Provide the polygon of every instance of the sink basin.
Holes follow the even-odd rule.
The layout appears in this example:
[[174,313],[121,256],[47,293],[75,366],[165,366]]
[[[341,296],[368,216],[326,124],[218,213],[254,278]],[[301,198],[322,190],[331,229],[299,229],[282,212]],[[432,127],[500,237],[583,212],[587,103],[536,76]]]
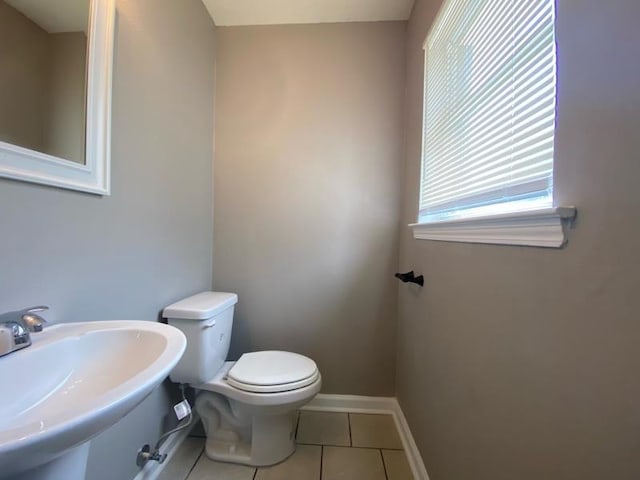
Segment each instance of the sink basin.
[[56,477],[56,471],[65,470],[64,479],[83,478],[88,448],[87,441],[115,423],[129,412],[157,387],[168,375],[183,354],[186,344],[185,336],[176,328],[163,324],[145,321],[102,321],[53,325],[40,333],[32,334],[32,346],[0,358],[0,383],[4,392],[0,420],[0,478],[41,480]]

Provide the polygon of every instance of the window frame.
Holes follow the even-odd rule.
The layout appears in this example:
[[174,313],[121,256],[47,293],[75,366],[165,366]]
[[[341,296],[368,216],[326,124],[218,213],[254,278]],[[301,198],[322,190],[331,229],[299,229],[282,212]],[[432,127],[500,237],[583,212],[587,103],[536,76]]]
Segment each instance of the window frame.
[[431,29],[427,34],[423,43],[423,73],[422,86],[423,94],[422,123],[419,189],[417,223],[410,224],[415,239],[455,242],[478,243],[559,248],[567,243],[566,231],[577,214],[576,208],[555,206],[556,185],[553,183],[553,205],[534,209],[517,210],[506,213],[461,217],[448,219],[425,221],[420,221],[420,209],[425,160],[425,128],[427,105],[427,83],[428,76],[427,47]]

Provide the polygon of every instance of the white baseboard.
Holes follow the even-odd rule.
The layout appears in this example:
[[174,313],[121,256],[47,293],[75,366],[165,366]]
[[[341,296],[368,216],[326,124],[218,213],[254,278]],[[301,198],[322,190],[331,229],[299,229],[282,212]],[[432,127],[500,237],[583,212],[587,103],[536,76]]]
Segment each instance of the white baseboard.
[[394,403],[396,398],[390,397],[375,397],[347,395],[318,394],[307,404],[301,410],[308,410],[334,412],[367,413],[392,414],[395,410]]
[[155,461],[149,461],[138,473],[133,480],[156,480],[166,465],[168,465],[178,449],[187,437],[191,431],[197,424],[200,418],[194,410],[192,421],[190,426],[171,435],[167,438],[161,446],[160,451],[168,456],[162,464]]
[[410,466],[415,479],[418,480],[430,480],[425,466],[406,419],[402,410],[396,398],[394,396],[393,401],[394,407],[393,416],[401,438],[407,457]]
[[310,410],[332,412],[365,413],[376,414],[387,414],[392,415],[397,428],[411,469],[415,480],[429,480],[428,474],[405,417],[396,398],[392,397],[374,397],[347,395],[318,394],[314,399],[301,409]]

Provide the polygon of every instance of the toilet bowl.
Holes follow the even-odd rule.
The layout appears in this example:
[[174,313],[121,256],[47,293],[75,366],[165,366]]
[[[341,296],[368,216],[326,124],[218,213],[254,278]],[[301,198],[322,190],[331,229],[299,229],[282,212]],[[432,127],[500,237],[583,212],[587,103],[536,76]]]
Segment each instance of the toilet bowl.
[[225,361],[229,348],[236,294],[220,292],[203,292],[165,307],[163,314],[170,324],[182,330],[187,338],[187,347],[185,353],[170,375],[171,381],[190,385],[197,390],[195,409],[201,418],[207,437],[205,452],[208,457],[214,460],[257,466],[273,465],[282,461],[295,451],[295,426],[297,409],[310,401],[321,389],[321,376],[314,361],[297,353],[278,351],[245,352],[237,362]]

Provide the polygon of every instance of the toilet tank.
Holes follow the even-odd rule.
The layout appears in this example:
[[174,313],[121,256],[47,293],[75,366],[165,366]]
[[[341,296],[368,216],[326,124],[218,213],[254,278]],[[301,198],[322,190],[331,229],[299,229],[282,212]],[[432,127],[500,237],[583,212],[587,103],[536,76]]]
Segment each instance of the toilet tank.
[[212,379],[225,362],[229,349],[233,319],[234,307],[237,302],[237,295],[233,293],[217,292],[204,292],[179,301],[163,309],[163,316],[167,319],[169,324],[181,330],[186,335],[187,343],[185,352],[181,359],[171,372],[170,377],[173,382],[194,384],[206,382]]

